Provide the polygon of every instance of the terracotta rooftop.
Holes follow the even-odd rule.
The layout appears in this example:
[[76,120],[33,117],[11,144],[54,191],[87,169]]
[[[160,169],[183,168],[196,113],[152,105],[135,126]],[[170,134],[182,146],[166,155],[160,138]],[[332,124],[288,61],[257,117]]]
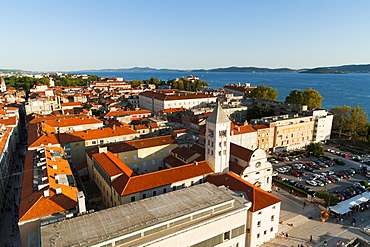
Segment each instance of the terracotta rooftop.
[[230,154],[239,158],[245,161],[249,161],[254,151],[238,145],[233,143],[230,143]]
[[129,128],[122,126],[116,126],[118,127],[111,128],[91,129],[93,130],[78,131],[70,133],[50,134],[46,135],[42,135],[34,140],[34,139],[29,137],[29,147],[38,147],[42,144],[46,145],[47,143],[56,144],[61,144],[89,140],[119,136],[138,134],[137,132]]
[[263,124],[259,125],[253,125],[253,126],[256,130],[270,128],[266,125]]
[[115,116],[121,116],[130,115],[128,116],[137,115],[143,115],[141,114],[150,115],[151,113],[151,112],[147,110],[130,111],[120,110],[116,111],[111,111],[107,113],[104,117],[105,118],[107,118]]
[[108,152],[99,153],[93,154],[93,157],[110,177],[114,177],[118,175],[122,175],[124,173],[130,176],[133,174],[133,171],[128,167],[118,158],[112,153],[108,151]]
[[[166,135],[168,136],[163,136],[150,138],[142,139],[131,141],[115,143],[105,145],[110,152],[115,153],[125,152],[130,151],[152,147],[166,145],[177,143],[176,139],[175,139],[170,135]],[[91,158],[93,153],[98,153],[98,147],[94,147],[86,150],[86,152]]]
[[[53,148],[45,147],[44,152],[40,153],[37,151],[26,153],[23,177],[19,215],[19,221],[22,221],[40,217],[74,208],[77,206],[77,195],[78,189],[69,183],[71,179],[66,179],[68,183],[62,182],[61,176],[73,178],[73,175],[69,165],[68,161],[57,155],[55,153],[63,154],[64,150],[61,148]],[[37,153],[45,158],[45,168],[35,166],[36,160],[34,160],[36,152]],[[39,172],[39,180],[41,187],[37,188],[34,188],[35,175]],[[49,195],[45,197],[44,195],[45,191],[49,191]],[[41,181],[40,177],[45,177],[46,179]],[[62,191],[58,194],[57,189]]]
[[209,98],[215,98],[217,97],[211,94],[197,93],[188,93],[170,94],[166,94],[153,91],[147,91],[139,94],[146,97],[147,97],[165,101],[182,100],[192,99]]
[[112,184],[115,189],[121,196],[130,194],[162,186],[189,179],[199,176],[202,176],[213,173],[213,171],[206,161],[202,161],[204,162],[199,162],[159,171],[141,175],[131,177],[126,181],[126,176],[121,176],[116,179]]
[[248,200],[252,202],[252,206],[250,210],[253,212],[255,212],[267,207],[275,204],[281,202],[281,199],[244,180],[236,175],[230,172],[224,173],[215,175],[211,175],[207,176],[206,181],[216,185],[217,186],[225,186],[230,189],[234,191],[238,191],[246,193]]

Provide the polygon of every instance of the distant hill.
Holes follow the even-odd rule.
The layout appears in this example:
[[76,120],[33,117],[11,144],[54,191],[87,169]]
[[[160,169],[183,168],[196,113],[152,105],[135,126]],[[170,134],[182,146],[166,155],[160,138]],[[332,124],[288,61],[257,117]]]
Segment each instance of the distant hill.
[[3,73],[15,72],[19,72],[23,70],[15,69],[0,69],[0,72]]
[[190,72],[199,72],[197,71],[204,72],[202,71],[211,72],[283,72],[287,73],[296,72],[298,71],[292,69],[286,68],[281,68],[273,69],[267,68],[249,67],[230,67],[226,68],[220,68],[205,70],[193,70]]
[[337,71],[351,73],[370,73],[370,64],[366,64],[364,65],[347,65],[332,67],[327,67],[329,68]]
[[130,68],[112,69],[107,69],[91,70],[69,71],[72,72],[183,72],[187,70],[169,69],[159,69],[147,67],[132,67],[134,68]]
[[334,70],[330,68],[315,68],[313,69],[308,69],[300,71],[299,73],[303,73],[318,74],[346,74],[346,72],[342,72]]

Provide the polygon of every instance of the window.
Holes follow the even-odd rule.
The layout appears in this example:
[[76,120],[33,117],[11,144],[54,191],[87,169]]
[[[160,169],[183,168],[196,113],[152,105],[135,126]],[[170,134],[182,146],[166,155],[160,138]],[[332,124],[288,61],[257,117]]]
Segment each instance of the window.
[[258,221],[257,223],[257,227],[261,227],[261,221]]
[[160,151],[160,155],[163,156],[164,154],[164,152],[162,151]]
[[172,189],[174,191],[176,191],[177,187],[176,189],[176,186],[173,186]]
[[226,232],[224,234],[224,240],[230,240],[230,231]]
[[223,153],[223,155],[226,155],[226,150],[224,150]]
[[134,155],[134,160],[137,160],[137,155]]
[[221,156],[222,152],[220,150],[219,152],[219,156]]
[[265,229],[264,234],[265,236],[267,232],[267,231]]
[[223,130],[219,131],[219,136],[222,137],[226,137],[226,132],[227,134],[226,130]]
[[258,215],[261,215],[262,214],[261,210],[259,213],[258,211]]
[[273,231],[273,227],[271,227],[270,229],[271,233]]
[[134,202],[136,200],[135,196],[131,196],[131,202]]
[[257,234],[257,238],[260,238],[260,234]]
[[128,158],[126,157],[124,157],[124,162],[127,162],[128,160]]
[[267,181],[266,181],[268,185],[269,181],[269,177],[267,177]]
[[227,146],[227,142],[225,140],[224,142],[224,146],[226,147]]
[[219,142],[219,147],[222,147],[222,142]]
[[100,140],[100,144],[103,144],[104,142],[104,140]]
[[167,191],[167,189],[165,188],[163,188],[163,193],[166,193]]
[[185,183],[183,183],[182,186],[182,188],[185,188]]
[[96,141],[92,141],[92,144],[96,144]]
[[272,209],[275,209],[276,207],[277,206],[273,206]]
[[271,216],[271,221],[274,221],[274,215]]
[[75,146],[78,147],[79,145],[79,143],[76,143]]
[[156,196],[157,194],[155,190],[152,192],[152,196]]
[[142,199],[145,199],[146,198],[146,194],[144,194],[146,193],[142,194]]

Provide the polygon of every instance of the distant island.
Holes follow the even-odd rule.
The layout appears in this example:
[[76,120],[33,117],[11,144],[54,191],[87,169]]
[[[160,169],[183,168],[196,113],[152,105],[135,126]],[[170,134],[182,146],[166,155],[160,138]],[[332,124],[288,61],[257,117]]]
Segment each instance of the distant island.
[[247,67],[237,67],[235,66],[223,68],[205,69],[179,70],[181,69],[159,69],[147,67],[121,68],[123,69],[110,69],[90,70],[74,71],[70,71],[70,73],[99,72],[182,72],[180,73],[189,72],[238,72],[261,73],[271,72],[280,73],[301,73],[324,74],[335,74],[358,73],[370,73],[370,64],[366,65],[347,65],[331,67],[321,67],[310,69],[304,68],[300,69],[280,68],[270,69],[272,68]]
[[[310,69],[306,68],[299,69],[281,68],[277,68],[273,69],[269,68],[251,67],[237,67],[235,66],[223,68],[205,69],[193,69],[189,70],[173,69],[161,69],[146,67],[120,68],[122,69],[93,69],[74,71],[64,71],[70,73],[78,73],[111,72],[174,72],[182,72],[180,73],[189,72],[238,72],[261,73],[266,73],[270,72],[281,73],[301,73],[324,74],[335,74],[358,73],[370,73],[370,64],[363,65],[348,65],[325,67],[319,67]],[[20,70],[0,69],[0,73],[4,73],[9,72],[18,73],[27,72]]]
[[303,73],[318,74],[347,74],[347,72],[343,72],[335,70],[328,68],[315,68],[313,69],[309,69],[300,71],[299,73]]

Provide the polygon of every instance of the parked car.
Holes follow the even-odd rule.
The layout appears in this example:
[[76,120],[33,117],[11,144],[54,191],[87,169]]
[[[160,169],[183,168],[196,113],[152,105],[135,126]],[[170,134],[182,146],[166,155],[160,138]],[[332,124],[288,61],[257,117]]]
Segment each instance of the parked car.
[[357,182],[354,182],[353,185],[355,187],[360,187],[364,189],[366,189],[365,186],[364,187],[361,183]]
[[295,170],[291,170],[290,173],[292,175],[297,177],[302,176],[302,174]]
[[307,179],[306,182],[307,183],[310,185],[315,186],[317,186],[317,184],[315,180],[313,180]]
[[320,163],[317,164],[320,166],[326,168],[330,167],[329,166],[328,164],[320,162]]
[[304,169],[310,172],[314,172],[314,169],[313,168],[309,166],[305,166]]
[[317,186],[319,186],[323,187],[325,185],[322,181],[318,180],[313,180],[316,182]]
[[339,194],[335,194],[333,195],[337,196],[340,201],[346,200],[346,199],[343,195]]

